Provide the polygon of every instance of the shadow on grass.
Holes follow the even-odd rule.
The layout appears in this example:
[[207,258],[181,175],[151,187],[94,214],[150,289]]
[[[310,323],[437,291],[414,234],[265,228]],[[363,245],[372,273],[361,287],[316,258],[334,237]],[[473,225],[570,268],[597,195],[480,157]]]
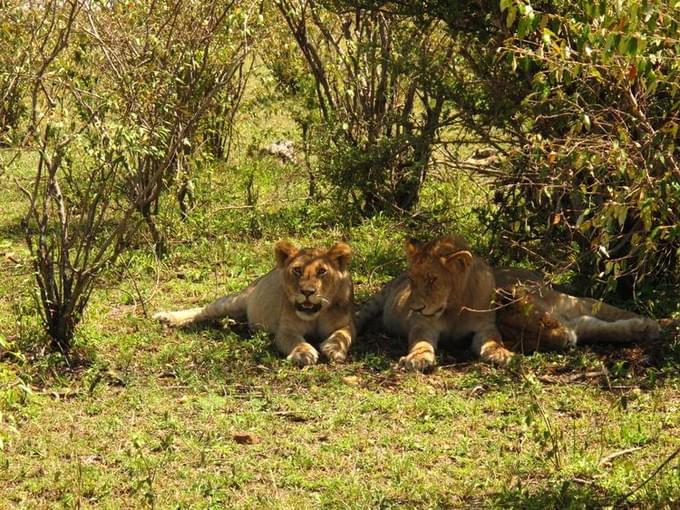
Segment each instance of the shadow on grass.
[[[399,359],[408,353],[408,344],[406,339],[389,336],[380,330],[379,320],[376,319],[371,323],[366,331],[362,333],[352,346],[351,355],[353,359],[362,363],[374,370],[385,370],[398,363]],[[452,343],[443,341],[439,344],[437,350],[437,365],[450,367],[457,364],[468,364],[475,359],[468,347],[470,342],[466,339],[461,342]]]
[[[669,377],[674,377],[680,365],[680,337],[676,331],[665,328],[659,340],[621,345],[607,344],[587,344],[572,350],[559,353],[519,353],[518,360],[522,364],[526,363],[536,371],[540,378],[545,376],[547,382],[569,385],[575,382],[593,384],[605,389],[615,386],[620,390],[638,387],[649,389],[663,383]],[[407,340],[388,336],[381,330],[380,321],[376,318],[352,346],[351,355],[353,359],[372,371],[383,371],[395,366],[401,357],[407,354]],[[471,337],[454,343],[444,341],[439,344],[437,350],[437,365],[449,371],[466,371],[475,366],[482,368],[488,366],[475,357],[469,348]],[[503,380],[517,376],[512,369],[492,371],[485,371],[487,378],[491,372],[497,375]]]
[[585,344],[580,350],[598,359],[606,369],[610,377],[622,379],[639,383],[647,388],[653,387],[660,381],[675,374],[680,366],[680,336],[675,332],[665,328],[660,339],[651,341],[621,345],[605,344]]
[[5,221],[0,223],[0,239],[9,240],[16,243],[24,243],[25,237],[24,230],[21,223],[23,219],[18,218],[10,221]]
[[[564,480],[563,482],[536,490],[530,490],[521,488],[509,489],[490,498],[495,506],[501,508],[531,510],[541,510],[554,508],[565,509],[598,508],[615,504],[617,499],[616,495],[608,494],[606,490],[593,483],[585,481],[578,481]],[[625,506],[617,505],[616,508],[628,508]]]
[[254,364],[270,364],[272,360],[282,356],[274,344],[273,336],[265,332],[254,330],[245,322],[230,321],[226,322],[216,321],[194,324],[181,328],[186,333],[207,333],[211,339],[217,344],[221,343],[227,346],[237,347],[240,358],[247,350],[247,354],[244,360]]

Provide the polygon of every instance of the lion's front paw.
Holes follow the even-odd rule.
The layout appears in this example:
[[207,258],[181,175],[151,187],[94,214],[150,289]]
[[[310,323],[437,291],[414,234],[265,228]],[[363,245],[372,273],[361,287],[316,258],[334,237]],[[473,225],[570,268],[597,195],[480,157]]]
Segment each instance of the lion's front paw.
[[335,363],[342,363],[346,361],[347,357],[347,352],[345,348],[342,343],[338,341],[333,338],[329,338],[320,345],[321,352],[327,357],[330,362]]
[[413,347],[407,356],[401,357],[399,361],[399,367],[403,369],[415,371],[426,372],[434,368],[435,364],[435,355],[434,348],[429,344],[422,343]]
[[300,367],[312,365],[317,363],[319,355],[318,351],[311,345],[305,342],[298,345],[293,349],[287,357],[291,362]]
[[506,348],[495,342],[487,342],[483,347],[481,351],[481,358],[485,361],[501,366],[507,366],[511,361],[514,356],[514,354]]

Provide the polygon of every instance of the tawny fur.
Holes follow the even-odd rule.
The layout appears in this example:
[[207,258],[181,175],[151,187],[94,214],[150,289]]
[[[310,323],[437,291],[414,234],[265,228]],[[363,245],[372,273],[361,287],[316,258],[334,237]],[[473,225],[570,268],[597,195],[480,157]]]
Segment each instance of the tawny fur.
[[495,287],[493,271],[481,258],[473,256],[464,240],[454,236],[430,242],[422,246],[409,242],[406,246],[409,263],[409,270],[392,281],[360,310],[357,316],[357,325],[361,329],[371,317],[381,313],[383,325],[389,333],[408,339],[409,353],[400,359],[400,367],[423,371],[435,366],[435,350],[440,339],[456,341],[472,336],[471,348],[475,354],[485,360],[503,365],[511,359],[512,353],[502,346],[500,333],[497,328],[492,303]]
[[342,362],[346,359],[349,348],[355,336],[352,307],[352,284],[348,266],[352,252],[347,244],[337,243],[329,249],[315,248],[298,249],[286,241],[280,241],[275,248],[277,267],[251,284],[243,291],[223,297],[203,307],[178,311],[156,313],[154,318],[170,326],[181,326],[228,317],[248,322],[251,328],[263,330],[274,335],[276,344],[280,351],[296,364],[302,366],[317,363],[320,354],[308,340],[320,340],[320,351],[332,362]]
[[497,269],[495,273],[498,291],[497,298],[498,306],[497,323],[506,344],[514,350],[524,352],[539,350],[562,350],[584,342],[619,343],[653,340],[659,337],[660,326],[655,320],[616,307],[595,299],[578,297],[557,291],[544,284],[542,275],[519,269]]
[[455,341],[472,335],[471,351],[482,359],[502,365],[509,363],[513,354],[504,344],[516,351],[559,350],[573,346],[582,341],[623,342],[653,339],[659,337],[659,326],[655,321],[589,298],[579,298],[556,291],[545,285],[539,273],[521,269],[493,269],[481,258],[471,254],[465,241],[457,237],[446,237],[420,246],[410,242],[406,245],[410,269],[389,283],[357,313],[357,326],[360,332],[372,317],[382,313],[382,321],[386,330],[395,335],[408,338],[409,354],[400,359],[400,366],[424,371],[435,364],[435,351],[438,341],[443,338]]

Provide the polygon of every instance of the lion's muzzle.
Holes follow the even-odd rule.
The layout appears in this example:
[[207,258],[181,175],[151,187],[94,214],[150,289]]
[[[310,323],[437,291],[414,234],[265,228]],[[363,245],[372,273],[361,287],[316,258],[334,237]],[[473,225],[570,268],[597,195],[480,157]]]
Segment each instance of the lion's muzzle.
[[315,314],[320,311],[322,307],[322,303],[313,303],[309,301],[304,301],[300,303],[297,303],[295,307],[298,312],[309,314]]

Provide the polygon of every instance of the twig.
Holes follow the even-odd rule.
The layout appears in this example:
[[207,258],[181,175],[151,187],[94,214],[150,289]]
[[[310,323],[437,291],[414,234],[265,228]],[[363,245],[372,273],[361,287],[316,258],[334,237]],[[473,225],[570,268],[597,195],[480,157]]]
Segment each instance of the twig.
[[137,284],[137,279],[132,276],[127,265],[125,265],[123,269],[127,275],[129,280],[132,284],[141,305],[142,311],[145,318],[149,317],[146,307],[145,300]]
[[11,262],[17,265],[21,265],[21,261],[15,257],[15,254],[11,252],[0,252],[0,257],[2,257]]
[[669,455],[647,478],[636,487],[632,490],[617,500],[614,506],[618,506],[629,498],[643,487],[652,479],[667,465],[676,457],[680,454],[680,447],[679,447]]
[[609,376],[609,372],[604,363],[605,362],[600,362],[601,368],[607,387],[610,392],[613,391],[611,381]]
[[221,211],[232,210],[252,209],[256,206],[247,204],[248,205],[242,205],[224,206],[213,210],[212,213],[223,212]]
[[580,373],[570,375],[565,377],[554,376],[548,375],[543,375],[537,376],[538,380],[544,383],[551,384],[557,384],[572,383],[587,379],[599,377],[606,376],[606,372],[602,371],[592,371],[588,372]]
[[615,459],[622,456],[642,449],[644,447],[634,447],[626,449],[615,452],[600,459],[599,463],[600,467],[610,463]]

